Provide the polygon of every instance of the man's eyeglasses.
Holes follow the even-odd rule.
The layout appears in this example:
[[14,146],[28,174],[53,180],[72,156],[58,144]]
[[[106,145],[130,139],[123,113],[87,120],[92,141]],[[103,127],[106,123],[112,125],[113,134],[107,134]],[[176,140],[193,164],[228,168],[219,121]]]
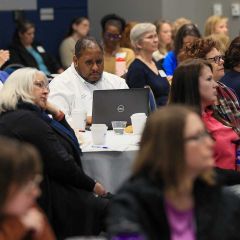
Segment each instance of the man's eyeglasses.
[[224,55],[217,55],[217,56],[210,58],[205,59],[207,60],[211,60],[215,62],[215,63],[219,63],[222,59],[223,61],[225,57]]
[[49,86],[48,82],[36,81],[35,83],[34,81],[34,86],[39,87],[37,88],[45,89],[49,90]]
[[105,38],[112,40],[117,40],[121,39],[122,35],[121,37],[121,34],[114,34],[107,32],[104,34]]
[[195,135],[184,138],[185,143],[186,142],[191,141],[201,141],[205,139],[205,138],[209,138],[209,136],[212,140],[213,139],[209,132],[208,133],[205,129],[205,131],[199,133]]

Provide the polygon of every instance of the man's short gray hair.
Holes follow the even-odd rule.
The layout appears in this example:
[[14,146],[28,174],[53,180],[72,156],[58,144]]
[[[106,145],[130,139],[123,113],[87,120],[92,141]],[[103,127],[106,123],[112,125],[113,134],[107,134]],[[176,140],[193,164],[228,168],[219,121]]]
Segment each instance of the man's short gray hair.
[[130,33],[130,37],[131,43],[135,49],[137,49],[136,44],[142,39],[145,34],[151,32],[156,31],[156,26],[154,24],[150,23],[138,23],[140,24],[136,24],[132,29]]
[[[3,87],[0,92],[0,113],[5,112],[11,110],[15,110],[19,101],[29,102],[30,103],[34,103],[34,99],[33,92],[34,81],[37,80],[37,74],[41,74],[44,76],[46,75],[42,72],[34,68],[22,68],[13,72],[8,78],[4,84]],[[48,81],[46,77],[45,76],[45,80]]]

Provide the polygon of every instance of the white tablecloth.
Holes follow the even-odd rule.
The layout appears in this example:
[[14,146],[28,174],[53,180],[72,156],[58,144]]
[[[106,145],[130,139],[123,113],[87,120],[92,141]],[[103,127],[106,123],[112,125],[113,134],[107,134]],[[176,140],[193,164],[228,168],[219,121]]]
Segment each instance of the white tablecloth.
[[106,142],[107,143],[102,146],[93,145],[90,131],[88,131],[81,133],[81,131],[78,135],[79,142],[82,143],[81,146],[83,152],[87,152],[108,151],[134,151],[138,150],[139,147],[138,147],[140,139],[140,135],[129,134],[117,135],[112,131],[108,131],[107,134],[106,138]]
[[140,136],[131,134],[117,135],[114,134],[113,131],[108,131],[106,140],[106,144],[103,146],[93,146],[91,138],[91,132],[88,131],[83,133],[78,134],[78,139],[82,143],[81,147],[83,152],[82,161],[83,168],[86,173],[94,179],[102,183],[106,190],[114,194],[124,181],[130,176],[131,172],[132,164],[134,160],[137,153]]

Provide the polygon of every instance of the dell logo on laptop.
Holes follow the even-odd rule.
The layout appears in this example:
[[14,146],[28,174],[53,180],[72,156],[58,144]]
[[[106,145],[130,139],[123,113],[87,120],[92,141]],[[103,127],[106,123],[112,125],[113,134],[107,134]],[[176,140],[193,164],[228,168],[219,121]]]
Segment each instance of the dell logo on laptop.
[[120,112],[124,112],[125,108],[124,110],[124,105],[120,105],[117,107],[117,111]]

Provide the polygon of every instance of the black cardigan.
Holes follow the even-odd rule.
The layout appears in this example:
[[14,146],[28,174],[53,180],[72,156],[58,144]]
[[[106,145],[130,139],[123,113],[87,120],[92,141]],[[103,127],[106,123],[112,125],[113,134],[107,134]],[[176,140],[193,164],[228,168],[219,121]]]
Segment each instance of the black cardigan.
[[[87,176],[82,169],[81,161],[79,153],[74,146],[72,141],[65,133],[55,129],[42,119],[40,109],[34,105],[27,103],[21,103],[15,111],[11,111],[4,113],[0,116],[0,134],[33,144],[40,152],[44,166],[44,173],[56,181],[64,184],[68,184],[73,186],[91,191],[93,190],[95,184],[94,180]],[[64,118],[61,122],[65,127],[72,131]]]

